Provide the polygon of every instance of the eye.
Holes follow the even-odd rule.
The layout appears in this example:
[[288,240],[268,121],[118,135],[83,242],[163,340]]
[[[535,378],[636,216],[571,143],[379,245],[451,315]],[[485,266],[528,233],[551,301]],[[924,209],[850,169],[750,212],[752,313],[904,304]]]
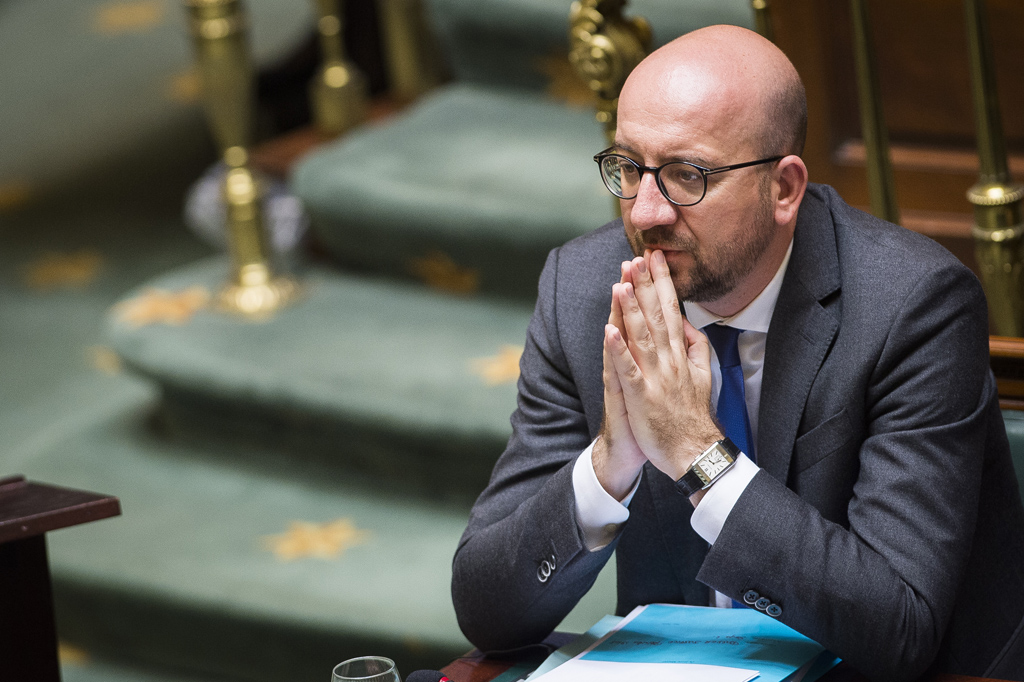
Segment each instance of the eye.
[[624,181],[634,181],[639,175],[639,171],[634,165],[624,160],[618,160],[618,169]]
[[682,163],[674,163],[663,167],[662,174],[663,181],[681,185],[698,184],[702,184],[702,176],[699,170],[690,164]]

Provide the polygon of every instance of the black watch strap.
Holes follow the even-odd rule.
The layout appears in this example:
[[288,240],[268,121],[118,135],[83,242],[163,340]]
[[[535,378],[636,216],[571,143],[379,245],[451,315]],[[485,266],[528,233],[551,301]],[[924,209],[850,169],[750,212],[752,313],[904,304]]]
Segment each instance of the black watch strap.
[[[682,477],[676,481],[676,486],[679,491],[688,497],[699,491],[709,487],[717,477],[730,468],[735,460],[741,453],[740,449],[727,437],[714,444],[700,455]],[[720,471],[711,480],[701,476],[702,471],[698,472],[698,463],[712,451],[719,447],[727,453],[732,462],[724,469]]]
[[677,480],[675,485],[679,491],[688,497],[703,489],[704,483],[691,467],[681,478]]

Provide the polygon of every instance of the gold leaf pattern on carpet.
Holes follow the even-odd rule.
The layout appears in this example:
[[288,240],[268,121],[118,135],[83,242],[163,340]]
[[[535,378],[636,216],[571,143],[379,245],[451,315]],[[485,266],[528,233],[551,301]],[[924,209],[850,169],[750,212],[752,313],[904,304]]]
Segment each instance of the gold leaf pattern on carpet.
[[161,24],[166,13],[166,2],[162,0],[136,0],[127,2],[110,2],[100,6],[96,9],[93,18],[93,28],[95,32],[105,35],[145,32]]
[[62,287],[75,288],[85,287],[94,281],[103,265],[103,259],[100,253],[93,249],[85,249],[71,253],[49,252],[27,265],[24,272],[24,281],[28,287],[42,291],[47,291]]
[[171,291],[153,288],[147,288],[137,297],[118,303],[114,310],[120,320],[133,327],[138,327],[158,323],[173,325],[181,325],[187,322],[199,311],[207,307],[211,297],[207,289],[200,286],[194,286],[181,291]]
[[366,543],[371,535],[369,531],[357,528],[350,518],[342,518],[328,523],[320,524],[302,521],[294,521],[290,523],[287,531],[281,534],[264,536],[262,540],[263,547],[275,554],[277,558],[283,561],[291,561],[304,558],[336,559],[352,547]]
[[477,358],[470,360],[470,364],[472,371],[483,379],[484,383],[490,386],[515,382],[519,376],[519,363],[523,350],[520,346],[504,344],[496,355],[492,356]]
[[10,212],[22,207],[28,203],[33,193],[31,185],[27,182],[21,181],[14,181],[0,184],[0,213]]
[[534,60],[534,68],[546,77],[548,82],[546,89],[547,96],[575,107],[597,107],[597,97],[573,68],[568,59],[567,53],[556,54],[538,58]]
[[70,644],[61,640],[58,644],[58,657],[61,665],[83,666],[89,663],[90,657],[87,651],[79,647]]
[[88,352],[90,364],[93,368],[105,374],[113,376],[118,374],[122,371],[123,367],[120,356],[111,348],[97,345],[89,348]]
[[166,93],[168,98],[173,101],[184,104],[191,104],[199,101],[202,93],[202,85],[200,75],[194,70],[191,69],[172,76],[167,87]]
[[408,269],[411,273],[432,288],[456,294],[474,294],[479,288],[479,271],[475,269],[458,265],[446,254],[438,250],[430,252],[423,257],[410,259]]

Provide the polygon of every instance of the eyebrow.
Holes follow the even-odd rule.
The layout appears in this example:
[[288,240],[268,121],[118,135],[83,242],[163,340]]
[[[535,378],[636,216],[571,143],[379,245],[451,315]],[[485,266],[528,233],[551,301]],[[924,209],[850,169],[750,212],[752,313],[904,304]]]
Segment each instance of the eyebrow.
[[[672,158],[664,163],[679,162],[683,162],[690,163],[710,169],[715,167],[710,161],[698,155],[694,156]],[[611,147],[612,151],[618,152],[620,151],[636,157],[641,157],[642,155],[627,145],[616,143]]]

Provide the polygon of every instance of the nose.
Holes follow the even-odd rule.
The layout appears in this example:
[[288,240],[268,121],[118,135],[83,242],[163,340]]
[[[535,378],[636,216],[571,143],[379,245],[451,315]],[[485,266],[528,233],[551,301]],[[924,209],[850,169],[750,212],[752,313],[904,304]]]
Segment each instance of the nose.
[[676,207],[662,193],[652,172],[646,172],[641,179],[637,195],[631,202],[632,207],[622,207],[628,210],[629,221],[636,230],[645,230],[654,227],[673,224],[676,220]]

